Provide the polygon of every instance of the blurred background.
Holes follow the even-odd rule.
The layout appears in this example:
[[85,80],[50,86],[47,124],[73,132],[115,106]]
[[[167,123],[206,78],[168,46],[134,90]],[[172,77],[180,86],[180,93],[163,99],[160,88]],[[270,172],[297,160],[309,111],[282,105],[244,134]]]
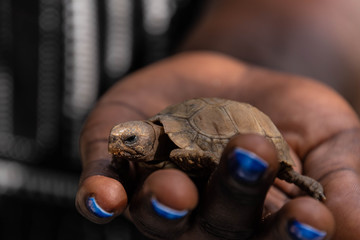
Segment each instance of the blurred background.
[[[74,206],[74,200],[81,168],[78,149],[79,134],[85,118],[100,95],[119,79],[141,67],[165,57],[173,52],[200,15],[205,0],[0,0],[0,212],[0,239],[47,239],[145,239],[122,217],[106,225],[95,225],[78,214]],[[324,25],[304,25],[303,32],[295,32],[291,24],[284,34],[291,37],[300,49],[277,41],[266,42],[262,49],[272,50],[269,58],[263,53],[263,59],[252,59],[253,51],[247,51],[248,45],[255,44],[258,31],[252,31],[244,37],[245,53],[241,58],[249,62],[275,69],[297,73],[319,79],[336,88],[360,113],[359,72],[360,47],[356,41],[358,30],[354,31],[350,27],[353,19],[360,21],[358,10],[351,5],[341,4],[348,7],[337,18],[325,11],[322,17]],[[340,74],[333,68],[346,69]],[[279,36],[269,31],[270,36]],[[332,69],[327,60],[334,64]]]
[[78,214],[73,205],[80,171],[80,162],[78,150],[79,135],[84,119],[99,96],[117,80],[127,74],[147,64],[167,56],[181,39],[198,12],[201,1],[178,0],[5,0],[0,0],[0,212],[0,240],[13,239],[138,239],[142,238],[126,220],[120,218],[110,224],[104,225],[93,224]]

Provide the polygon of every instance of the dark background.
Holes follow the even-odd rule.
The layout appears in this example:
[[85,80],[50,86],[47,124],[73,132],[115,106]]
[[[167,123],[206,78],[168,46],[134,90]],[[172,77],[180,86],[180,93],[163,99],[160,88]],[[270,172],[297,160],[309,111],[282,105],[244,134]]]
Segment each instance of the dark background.
[[122,217],[107,225],[95,225],[78,214],[74,206],[74,200],[81,168],[78,150],[78,141],[83,121],[98,97],[118,79],[143,66],[171,54],[174,50],[198,15],[202,1],[178,0],[46,0],[0,0],[0,212],[0,240],[13,239],[142,239],[141,235],[137,233],[133,226]]
[[[79,136],[84,120],[98,98],[119,79],[144,66],[172,54],[201,14],[205,0],[0,0],[0,240],[17,239],[62,239],[144,239],[126,219],[120,217],[111,223],[104,225],[96,225],[79,215],[74,207],[74,203],[81,166],[78,149]],[[286,71],[315,78],[337,89],[360,112],[359,77],[358,58],[353,57],[359,50],[350,32],[340,32],[334,35],[343,33],[347,44],[343,45],[330,37],[324,39],[322,33],[326,36],[333,36],[332,32],[323,32],[310,24],[309,31],[299,32],[299,36],[310,38],[309,42],[295,41],[307,61],[292,55],[294,49],[286,49],[286,45],[272,51],[284,61],[295,60],[295,64],[290,64],[293,69],[287,69],[288,64],[276,66],[278,62],[271,58],[257,61],[241,57],[248,62],[282,71]],[[316,59],[324,59],[336,64],[334,69],[328,69],[327,61],[321,62]],[[293,28],[290,33],[286,32],[287,40],[291,43]],[[253,34],[243,38],[250,39],[247,44],[252,45]],[[343,75],[331,75],[339,69],[344,71]],[[282,55],[284,49],[289,51],[289,55]],[[339,58],[330,57],[334,53],[338,53]],[[317,72],[326,73],[322,78]],[[348,30],[352,23],[343,27]],[[245,44],[245,51],[250,47]],[[310,73],[307,68],[311,64]]]

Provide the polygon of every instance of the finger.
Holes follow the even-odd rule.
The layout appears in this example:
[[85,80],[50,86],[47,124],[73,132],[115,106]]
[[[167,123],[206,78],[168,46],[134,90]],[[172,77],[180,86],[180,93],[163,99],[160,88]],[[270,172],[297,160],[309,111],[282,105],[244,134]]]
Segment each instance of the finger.
[[300,197],[288,202],[280,211],[266,219],[255,239],[283,240],[287,239],[302,240],[321,240],[330,239],[334,232],[335,222],[331,212],[320,202],[309,197]]
[[267,192],[273,181],[278,170],[278,166],[277,155],[273,145],[263,137],[255,134],[238,135],[231,140],[224,151],[219,167],[214,173],[209,183],[204,199],[204,204],[200,210],[200,216],[197,222],[201,232],[205,232],[209,235],[208,238],[221,236],[227,239],[247,239],[253,234],[255,227],[261,219],[263,203]]
[[128,194],[126,193],[124,185],[119,180],[119,176],[118,171],[111,167],[109,160],[98,160],[89,164],[84,168],[76,198],[76,207],[81,214],[88,219],[96,223],[106,223],[122,213],[127,206],[128,198]]
[[198,200],[198,194],[196,186],[194,184],[186,174],[178,170],[173,169],[157,170],[149,176],[141,189],[133,198],[130,205],[130,212],[132,220],[141,232],[150,237],[156,239],[173,239],[182,234],[188,227],[188,222],[191,211],[196,207]]
[[263,212],[263,216],[267,216],[267,215],[278,211],[283,207],[285,203],[289,201],[289,198],[286,193],[285,193],[280,189],[273,185],[274,186],[271,186],[266,196],[264,206]]

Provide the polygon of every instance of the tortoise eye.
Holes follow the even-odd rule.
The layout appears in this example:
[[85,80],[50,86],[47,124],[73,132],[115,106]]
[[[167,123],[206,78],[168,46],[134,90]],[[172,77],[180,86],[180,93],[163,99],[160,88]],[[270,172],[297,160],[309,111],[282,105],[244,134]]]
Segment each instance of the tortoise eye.
[[138,137],[136,135],[132,135],[127,137],[122,141],[126,144],[133,144],[137,141]]

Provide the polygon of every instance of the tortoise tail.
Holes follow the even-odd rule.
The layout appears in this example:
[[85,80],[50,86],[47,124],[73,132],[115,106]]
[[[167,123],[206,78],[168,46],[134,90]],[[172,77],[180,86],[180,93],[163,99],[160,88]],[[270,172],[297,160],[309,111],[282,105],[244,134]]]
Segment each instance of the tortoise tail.
[[302,175],[291,168],[289,168],[284,171],[279,172],[278,177],[281,179],[294,184],[314,198],[321,201],[325,201],[326,199],[322,185],[319,182],[312,178],[307,176]]

